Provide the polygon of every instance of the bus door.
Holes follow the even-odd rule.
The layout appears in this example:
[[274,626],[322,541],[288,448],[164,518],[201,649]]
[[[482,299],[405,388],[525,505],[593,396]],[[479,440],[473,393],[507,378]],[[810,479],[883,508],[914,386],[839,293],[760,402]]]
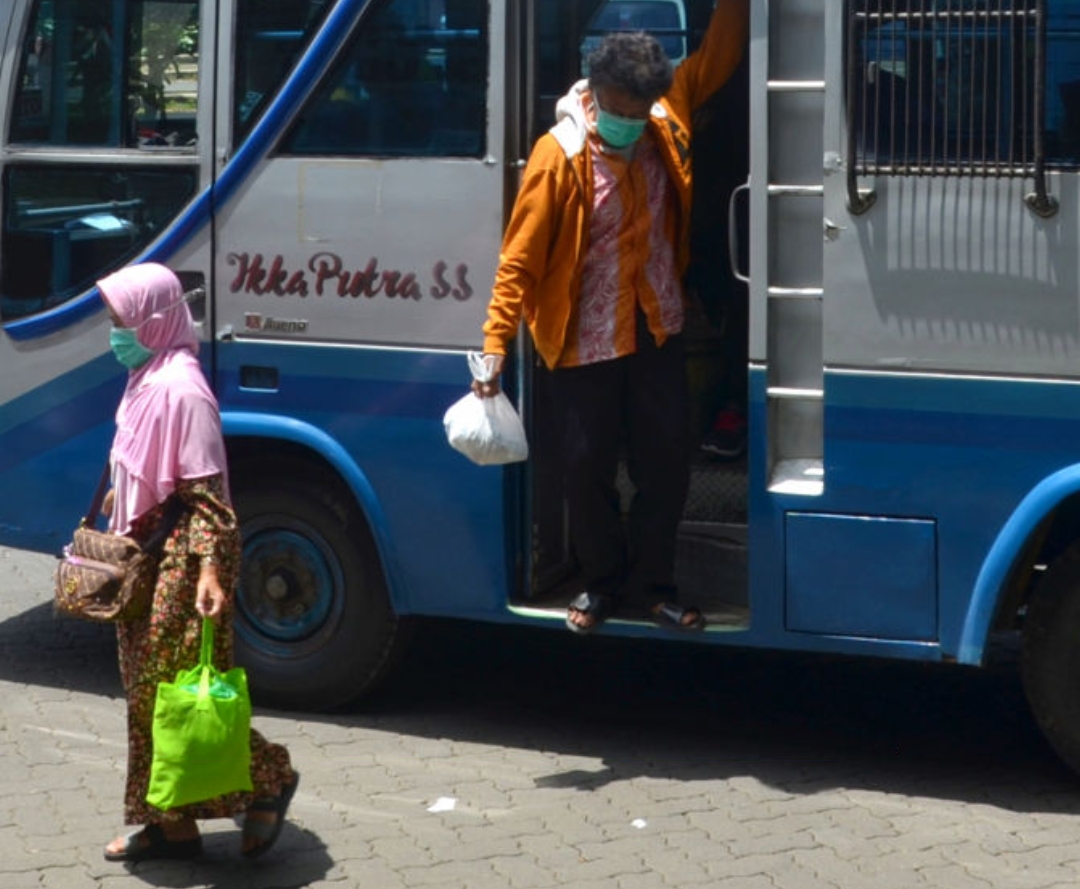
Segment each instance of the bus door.
[[0,197],[2,217],[0,244],[0,416],[0,521],[5,543],[54,549],[66,538],[87,503],[106,456],[114,411],[126,377],[108,351],[108,321],[93,282],[136,258],[159,259],[178,271],[189,289],[204,283],[209,269],[209,230],[206,205],[197,199],[208,191],[212,172],[212,72],[199,62],[215,38],[215,4],[208,0],[17,0],[3,4],[0,32],[7,39],[0,62]]
[[[689,300],[685,333],[693,435],[700,442],[725,408],[734,408],[739,419],[746,414],[747,301],[745,283],[734,275],[727,258],[728,201],[732,191],[747,178],[749,133],[747,80],[749,63],[745,61],[724,87],[699,110],[694,119],[694,212],[691,221],[691,266],[688,275]],[[710,0],[655,2],[620,0],[536,0],[525,5],[535,56],[526,72],[521,163],[535,140],[554,123],[556,102],[585,71],[587,56],[604,34],[622,30],[645,30],[655,35],[675,63],[682,61],[698,44],[714,8]],[[702,448],[692,461],[690,487],[677,540],[676,579],[684,600],[705,610],[711,627],[743,631],[749,624],[746,544],[748,459],[741,448],[717,457]],[[557,441],[558,418],[552,415],[546,374],[528,374],[527,398],[534,423],[531,432],[531,572],[522,592],[534,612],[563,617],[568,599],[581,588],[567,532]],[[624,511],[635,493],[625,464],[616,477]],[[738,209],[739,239],[748,244],[744,202]],[[531,371],[539,360],[529,354],[524,367]],[[629,607],[619,617],[634,617]]]
[[[244,544],[250,565],[272,549],[297,577],[318,556],[330,577],[345,571],[339,563],[342,509],[352,509],[353,541],[374,534],[382,559],[366,560],[370,571],[388,574],[396,613],[455,614],[504,608],[510,562],[501,560],[507,533],[502,470],[475,466],[446,445],[441,416],[471,382],[464,352],[478,347],[501,240],[507,179],[513,174],[505,151],[507,3],[490,0],[393,0],[269,3],[264,0],[225,0],[220,4],[233,44],[220,54],[218,132],[221,137],[215,240],[216,384],[224,412],[237,502],[250,531]],[[250,602],[239,623],[240,640],[300,638],[313,626],[287,617],[268,599]],[[313,587],[328,603],[336,601],[332,583]],[[268,588],[262,578],[244,588],[256,599]],[[362,583],[346,576],[340,586],[355,589]]]

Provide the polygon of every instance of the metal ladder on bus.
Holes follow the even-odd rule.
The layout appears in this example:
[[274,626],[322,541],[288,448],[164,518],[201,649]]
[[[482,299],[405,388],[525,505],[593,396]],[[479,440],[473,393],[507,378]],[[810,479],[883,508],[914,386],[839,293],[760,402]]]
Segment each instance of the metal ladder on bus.
[[[766,260],[766,403],[768,488],[772,493],[817,496],[824,492],[823,431],[824,398],[822,318],[823,314],[823,251],[818,251],[814,279],[780,281],[774,280],[775,258],[770,251]],[[771,251],[774,239],[772,226],[781,211],[777,206],[787,201],[802,202],[812,198],[819,202],[818,227],[824,215],[824,183],[773,182],[770,169],[765,191],[765,205],[769,219],[764,228]],[[782,80],[769,78],[766,82],[768,133],[772,139],[772,113],[775,97],[817,95],[824,106],[825,80]],[[733,240],[729,246],[735,275],[750,286],[750,279],[738,271],[735,217],[737,192],[750,189],[750,180],[732,194],[729,210],[729,231]],[[765,154],[771,167],[772,151],[767,147]],[[810,117],[822,122],[823,112]],[[820,153],[815,167],[820,170]]]

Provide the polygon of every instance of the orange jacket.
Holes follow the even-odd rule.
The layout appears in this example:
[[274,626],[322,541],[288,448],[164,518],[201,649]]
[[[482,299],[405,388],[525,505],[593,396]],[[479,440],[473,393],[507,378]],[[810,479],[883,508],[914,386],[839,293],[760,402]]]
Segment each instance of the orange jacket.
[[[503,242],[484,333],[484,352],[504,355],[524,316],[537,350],[547,367],[554,367],[564,346],[573,301],[577,299],[589,236],[590,217],[593,205],[592,166],[586,143],[588,135],[580,96],[588,85],[582,80],[557,104],[557,124],[537,141],[528,161]],[[656,142],[677,196],[676,254],[680,275],[688,263],[691,186],[691,114],[726,82],[742,58],[748,32],[749,0],[718,0],[702,45],[676,68],[671,90],[653,106],[648,128]]]

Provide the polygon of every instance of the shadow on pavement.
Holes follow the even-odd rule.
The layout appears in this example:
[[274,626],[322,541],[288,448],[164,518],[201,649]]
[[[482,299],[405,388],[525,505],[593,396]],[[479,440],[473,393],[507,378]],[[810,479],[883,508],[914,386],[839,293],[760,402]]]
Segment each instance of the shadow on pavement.
[[1058,761],[1031,718],[1014,664],[979,671],[951,666],[591,637],[584,640],[559,631],[495,627],[447,621],[429,623],[393,685],[363,713],[347,718],[354,723],[392,731],[601,758],[604,766],[594,771],[556,773],[539,779],[538,785],[590,789],[639,776],[688,781],[748,776],[794,796],[842,787],[982,803],[1018,811],[1080,813],[1080,781]]
[[273,850],[257,862],[246,861],[238,857],[239,830],[204,835],[204,857],[195,862],[152,861],[123,865],[124,870],[133,877],[150,886],[168,889],[184,889],[196,886],[202,889],[234,889],[238,887],[271,886],[281,889],[299,889],[325,880],[335,864],[324,843],[311,832],[286,823],[280,840],[282,851]]
[[[1080,813],[1080,783],[1051,752],[1031,719],[1014,666],[975,670],[951,666],[719,648],[699,645],[574,636],[555,630],[495,626],[448,620],[422,622],[413,646],[392,682],[374,698],[341,714],[303,714],[303,719],[410,735],[600,758],[601,769],[545,775],[539,786],[592,788],[640,776],[689,781],[749,776],[792,796],[844,787],[981,803],[1022,812]],[[0,623],[0,679],[119,697],[113,628],[54,618],[48,604]]]
[[0,680],[63,688],[79,692],[121,697],[122,689],[117,663],[116,635],[114,626],[56,617],[51,601],[0,622]]

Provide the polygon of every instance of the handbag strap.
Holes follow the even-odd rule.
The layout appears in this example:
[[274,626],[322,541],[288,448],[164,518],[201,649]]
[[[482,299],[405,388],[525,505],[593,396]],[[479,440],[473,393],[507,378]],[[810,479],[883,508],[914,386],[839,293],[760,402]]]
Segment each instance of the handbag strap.
[[[166,508],[158,526],[142,545],[142,550],[153,553],[160,548],[177,523],[183,511],[183,504],[175,494],[166,499]],[[107,458],[90,506],[82,522],[82,526],[92,528],[101,512],[110,476],[110,462]]]
[[212,658],[214,642],[214,623],[209,617],[203,617],[199,669],[199,681],[195,705],[197,711],[207,711],[212,708],[211,691],[211,678],[215,671],[212,665]]
[[205,667],[213,667],[213,658],[215,627],[213,619],[204,616],[202,624],[201,651],[200,652],[200,666]]
[[107,458],[103,469],[95,492],[88,510],[83,520],[83,525],[87,527],[93,527],[101,511],[109,480],[110,472],[110,464]]
[[242,689],[237,687],[231,677],[233,673],[242,672],[242,668],[237,668],[223,675],[213,664],[213,655],[216,626],[213,618],[203,617],[199,670],[200,674],[196,705],[198,709],[209,709],[212,705],[212,700],[234,700],[240,697],[247,697],[246,686]]
[[158,526],[142,545],[142,549],[147,552],[156,552],[163,546],[164,542],[177,523],[184,509],[184,505],[174,493],[166,501],[166,508],[163,514],[162,519]]

